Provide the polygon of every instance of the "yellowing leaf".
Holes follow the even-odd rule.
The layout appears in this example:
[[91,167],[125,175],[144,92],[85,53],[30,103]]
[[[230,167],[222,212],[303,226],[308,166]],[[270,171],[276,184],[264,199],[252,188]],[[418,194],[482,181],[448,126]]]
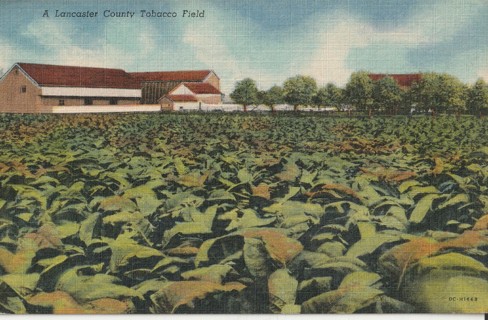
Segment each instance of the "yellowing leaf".
[[432,168],[432,173],[435,175],[437,175],[443,172],[444,168],[444,163],[442,159],[437,157],[435,157],[434,160],[435,165],[433,169]]
[[473,230],[487,230],[488,228],[488,214],[486,214],[480,218],[475,224],[473,227]]
[[150,297],[153,303],[151,310],[156,313],[175,313],[181,306],[186,306],[191,309],[195,306],[195,302],[216,294],[224,292],[239,291],[245,288],[244,284],[236,283],[228,283],[224,285],[212,282],[204,281],[180,281],[168,284]]
[[195,174],[190,174],[184,175],[179,178],[177,182],[182,185],[188,187],[203,187],[207,178],[208,178],[209,174],[209,172],[207,172],[202,175],[194,173]]
[[252,195],[254,196],[263,198],[267,200],[270,200],[271,196],[270,194],[270,190],[269,186],[263,183],[262,183],[255,187],[253,186],[251,187],[252,191]]
[[295,163],[290,163],[292,164],[287,164],[284,168],[284,170],[276,175],[276,177],[282,181],[286,181],[290,182],[295,181],[298,176],[300,173],[300,171],[298,167]]
[[115,299],[105,298],[93,300],[83,305],[81,305],[66,292],[58,291],[47,293],[39,293],[29,298],[28,301],[32,305],[52,308],[54,314],[118,314],[129,313],[133,308],[132,304],[127,302],[121,301]]
[[246,238],[255,238],[262,239],[271,258],[285,266],[295,257],[303,250],[303,245],[299,241],[289,238],[281,232],[271,229],[249,229],[251,230],[246,230],[241,234]]
[[102,200],[100,203],[99,208],[105,211],[129,211],[127,212],[135,211],[137,208],[136,204],[132,201],[126,198],[119,196],[112,196]]

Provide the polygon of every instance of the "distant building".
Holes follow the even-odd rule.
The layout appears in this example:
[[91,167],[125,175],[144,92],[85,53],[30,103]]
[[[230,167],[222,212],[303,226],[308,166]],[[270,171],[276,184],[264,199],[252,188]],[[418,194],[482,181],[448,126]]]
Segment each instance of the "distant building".
[[198,104],[219,104],[222,100],[218,76],[212,70],[192,71],[178,71],[129,73],[121,69],[98,68],[24,63],[15,63],[0,80],[0,112],[27,113],[49,113],[59,106],[131,105],[144,104],[159,104],[162,97],[169,95],[181,95],[192,96],[186,100],[193,102],[193,107]]
[[[209,88],[210,92],[215,91],[210,87],[212,87],[220,92],[220,80],[213,70],[198,70],[194,71],[174,71],[152,72],[144,72],[130,73],[131,76],[139,81],[142,90],[141,95],[141,103],[146,104],[152,104],[157,103],[164,95],[169,94],[174,88],[182,83],[205,83],[211,85],[203,88]],[[213,103],[221,103],[221,97],[219,101]]]
[[387,76],[391,77],[392,78],[396,81],[400,88],[404,89],[408,89],[409,88],[415,83],[420,81],[422,77],[422,74],[418,73],[414,74],[368,74],[371,80],[376,81],[377,81]]

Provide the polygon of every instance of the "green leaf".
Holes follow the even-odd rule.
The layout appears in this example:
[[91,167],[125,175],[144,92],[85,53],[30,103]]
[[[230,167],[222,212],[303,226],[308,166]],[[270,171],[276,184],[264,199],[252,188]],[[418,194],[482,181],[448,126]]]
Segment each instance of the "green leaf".
[[438,189],[436,187],[432,186],[425,186],[417,187],[419,186],[414,186],[408,191],[408,195],[413,199],[414,198],[418,195],[433,194],[438,194],[440,193]]
[[6,283],[6,282],[0,279],[0,293],[1,291],[0,300],[0,312],[4,313],[21,314],[26,313],[26,309],[23,303],[23,300],[20,294]]
[[370,305],[376,302],[376,299],[380,297],[383,293],[382,291],[374,288],[358,286],[360,287],[332,291],[321,294],[313,298],[308,300],[302,304],[302,313],[353,313]]
[[80,228],[80,224],[73,222],[66,222],[62,224],[57,226],[56,226],[60,239],[64,239],[68,237],[72,236],[78,233]]
[[101,233],[102,225],[102,221],[101,214],[97,213],[94,213],[90,215],[89,214],[88,218],[83,221],[80,226],[79,235],[80,240],[84,242],[87,246],[95,238],[100,237]]
[[96,274],[92,276],[79,275],[77,271],[81,268],[79,267],[67,271],[60,277],[55,289],[66,292],[79,302],[82,303],[101,298],[109,298],[120,299],[137,297],[141,299],[143,298],[137,291],[119,284],[120,280],[116,277],[104,274]]
[[119,196],[112,196],[102,200],[99,205],[99,208],[105,211],[127,211],[132,212],[136,211],[137,207],[135,203],[132,201],[126,198]]
[[236,199],[235,196],[231,193],[225,190],[221,189],[216,189],[218,190],[214,190],[210,195],[207,200],[210,201],[229,201],[233,202],[237,200]]
[[116,213],[111,215],[105,216],[102,220],[104,224],[109,224],[114,225],[120,223],[136,222],[141,220],[145,218],[145,217],[142,213],[136,212],[118,212]]
[[433,201],[441,197],[440,195],[436,194],[429,194],[425,196],[419,201],[414,209],[411,214],[410,217],[409,221],[413,223],[421,223],[424,219],[428,212],[432,209],[432,205]]
[[210,207],[203,213],[197,210],[191,212],[191,218],[192,222],[184,222],[178,223],[172,228],[168,230],[164,233],[163,242],[168,243],[174,236],[178,234],[187,235],[206,235],[212,233],[212,227],[213,223],[217,210],[218,206],[216,205]]
[[244,247],[243,251],[244,255],[244,261],[247,268],[250,274],[261,281],[266,278],[267,278],[270,273],[271,266],[265,244],[261,239],[246,238],[244,243]]
[[[240,291],[246,287],[239,283],[230,283],[223,285],[212,282],[202,281],[181,281],[179,282],[173,282],[166,285],[150,297],[152,305],[150,310],[154,313],[174,313],[179,312],[180,308],[187,307],[183,310],[193,309],[199,300],[209,300],[212,296],[227,292]],[[206,312],[215,312],[219,310],[212,310],[206,309]]]
[[421,183],[416,180],[409,180],[402,183],[398,186],[398,190],[400,193],[404,193],[405,192],[412,187],[416,186],[420,184]]
[[242,168],[244,169],[239,170],[237,174],[237,177],[242,184],[251,183],[254,179],[252,175],[252,174],[249,173],[246,168]]
[[488,309],[488,281],[479,277],[463,276],[453,276],[447,273],[438,273],[428,274],[414,282],[405,291],[408,301],[416,305],[418,310],[422,312],[437,313],[486,313]]
[[144,265],[146,267],[152,267],[148,264],[148,260],[152,260],[153,265],[164,256],[161,252],[150,247],[139,245],[134,241],[127,239],[119,238],[117,240],[113,241],[109,244],[112,250],[112,254],[110,262],[110,270],[116,274],[120,268],[128,266],[132,268],[140,264]]
[[193,280],[213,282],[215,283],[222,284],[224,280],[230,273],[235,272],[231,266],[227,265],[220,265],[216,264],[218,265],[214,265],[207,267],[199,268],[192,270],[184,272],[181,275],[182,279],[187,280]]
[[297,201],[286,201],[282,202],[275,203],[270,206],[262,209],[266,212],[273,213],[278,213],[286,218],[292,216],[300,215],[304,214],[306,215],[310,215],[314,217],[319,218],[324,214],[324,210],[321,205],[317,204],[309,203],[305,203]]
[[360,257],[365,255],[370,254],[380,247],[382,245],[386,243],[390,243],[395,242],[401,240],[401,237],[399,236],[392,235],[380,233],[377,233],[370,237],[362,238],[357,242],[351,246],[347,252],[346,257]]
[[[34,291],[37,286],[39,279],[40,275],[37,273],[30,273],[28,274],[7,274],[0,276],[0,283],[5,282],[9,286],[20,294],[25,295]],[[5,292],[1,291],[2,295]],[[0,286],[1,288],[1,283]]]
[[442,203],[438,206],[438,209],[441,210],[445,208],[459,204],[465,203],[469,203],[470,202],[469,195],[465,194],[458,194],[456,195],[450,199]]
[[377,283],[381,278],[381,276],[375,273],[362,271],[354,272],[350,274],[346,275],[346,276],[342,281],[338,289],[356,289],[359,287],[368,287],[372,286]]
[[346,248],[342,243],[335,241],[331,242],[326,242],[322,244],[317,248],[317,252],[326,254],[330,257],[336,257],[343,256],[343,255],[346,250]]
[[187,171],[186,167],[183,162],[181,158],[175,158],[174,161],[175,167],[179,176],[184,175]]
[[218,220],[231,221],[228,225],[225,230],[228,231],[232,231],[255,227],[268,226],[272,224],[276,219],[276,217],[262,218],[258,217],[257,213],[252,209],[244,209],[240,210],[238,209],[234,209],[230,211],[219,216]]
[[285,269],[279,269],[274,272],[269,276],[268,281],[268,285],[270,308],[272,312],[276,313],[280,313],[286,305],[294,305],[296,298],[298,285],[298,281],[290,275],[289,271]]
[[460,270],[467,274],[483,274],[488,275],[488,268],[481,262],[468,256],[454,252],[449,253],[431,257],[424,258],[419,261],[415,271],[421,273],[432,269],[455,270]]
[[231,234],[233,235],[229,235],[215,238],[204,241],[200,247],[198,252],[195,258],[195,265],[198,269],[198,267],[210,265],[215,264],[220,262],[226,258],[235,254],[242,250],[244,245],[244,239],[242,235]]

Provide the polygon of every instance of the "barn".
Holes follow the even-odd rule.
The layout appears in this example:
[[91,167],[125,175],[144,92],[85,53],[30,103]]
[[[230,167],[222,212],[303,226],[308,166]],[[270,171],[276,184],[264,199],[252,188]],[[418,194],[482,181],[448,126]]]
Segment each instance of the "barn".
[[54,106],[137,104],[140,100],[141,90],[138,83],[128,74],[123,70],[117,69],[65,66],[22,63],[17,63],[0,79],[0,112],[40,113],[51,113]]
[[390,77],[395,80],[399,87],[403,89],[407,89],[411,87],[414,83],[419,82],[422,78],[422,74],[418,73],[414,73],[416,74],[368,74],[369,78],[374,81],[376,81],[380,80],[385,77]]
[[[193,70],[191,71],[173,71],[151,72],[142,72],[130,73],[131,76],[139,81],[142,92],[141,93],[141,103],[146,104],[152,104],[157,103],[164,95],[171,94],[170,92],[176,87],[182,83],[191,84],[205,83],[208,86],[201,87],[200,91],[204,88],[213,92],[216,90],[220,92],[220,80],[213,70]],[[222,99],[220,98],[214,103],[221,103]],[[214,90],[207,88],[214,87]]]
[[146,104],[161,104],[163,96],[178,96],[183,95],[192,97],[186,99],[186,105],[191,104],[191,108],[196,108],[203,103],[208,104],[218,104],[222,101],[218,76],[212,70],[145,72],[130,73],[120,69],[101,68],[23,63],[15,63],[0,80],[0,112],[25,113],[50,113],[69,106],[85,107],[90,110],[96,110],[95,106],[114,106],[118,105],[122,106]]

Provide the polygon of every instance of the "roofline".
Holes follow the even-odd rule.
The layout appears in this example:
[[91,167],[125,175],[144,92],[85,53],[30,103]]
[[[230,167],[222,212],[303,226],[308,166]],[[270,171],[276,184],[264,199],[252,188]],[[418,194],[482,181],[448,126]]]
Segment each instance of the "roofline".
[[94,69],[109,70],[113,70],[122,71],[126,73],[129,73],[123,69],[119,68],[112,68],[98,67],[94,66],[94,67],[89,66],[71,65],[48,64],[38,63],[21,62],[17,62],[16,65],[23,64],[35,65],[42,66],[66,67],[71,68],[85,68]]
[[[184,86],[196,95],[207,94],[211,95],[222,94],[221,90],[220,90],[209,83],[205,82],[201,82],[185,81],[186,82],[181,82],[180,85],[186,85]],[[212,87],[219,92],[217,93],[197,93],[192,90],[185,84],[191,84],[189,85],[196,84],[204,84],[208,85]],[[172,90],[172,91],[176,89],[179,85]]]
[[179,72],[202,72],[204,71],[209,73],[214,71],[210,69],[207,69],[194,70],[190,69],[186,69],[184,70],[174,70],[156,71],[142,71],[132,72],[128,72],[129,74],[146,73],[162,73]]
[[425,73],[368,73],[368,75],[389,76],[400,76],[417,75],[421,75]]
[[[163,96],[158,99],[158,102],[164,99],[171,100],[169,101],[175,102],[179,102],[175,100],[174,100],[169,97],[171,94],[167,93],[169,94],[167,94]],[[201,102],[201,100],[200,100],[195,97],[195,100],[193,101],[182,101],[185,102]],[[178,95],[173,95],[176,96]]]
[[27,79],[33,83],[36,87],[41,88],[41,87],[26,71],[20,66],[18,62],[12,65],[4,75],[0,78],[0,82],[2,82],[11,71],[17,66],[21,72],[25,75]]
[[214,70],[208,70],[210,71],[208,75],[202,80],[205,81],[209,78],[212,73],[216,76],[218,80],[221,80],[217,74],[216,74]]
[[167,95],[171,95],[173,91],[174,91],[178,88],[183,85],[184,86],[191,92],[194,94],[195,94],[190,88],[186,87],[185,82],[181,82],[177,85],[166,94]]

